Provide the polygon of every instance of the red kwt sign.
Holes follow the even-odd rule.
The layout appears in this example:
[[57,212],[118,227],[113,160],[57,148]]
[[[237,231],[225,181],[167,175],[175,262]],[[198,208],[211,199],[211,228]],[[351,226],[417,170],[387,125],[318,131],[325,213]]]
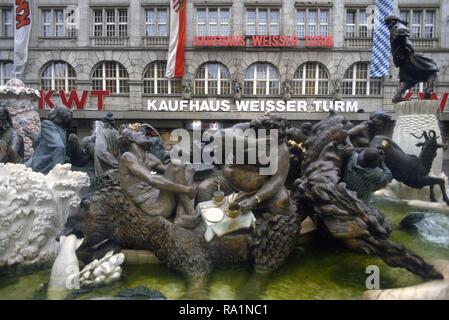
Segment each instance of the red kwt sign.
[[[60,90],[59,93],[60,99],[62,104],[71,109],[72,109],[74,104],[77,110],[84,110],[87,103],[87,99],[89,95],[89,91],[82,91],[81,98],[78,96],[78,92],[76,90],[72,90],[67,94],[64,90]],[[38,104],[38,109],[43,109],[47,106],[52,109],[55,105],[51,98],[55,95],[55,90],[50,90],[46,92],[44,90],[40,90],[40,96]],[[104,97],[110,95],[110,91],[106,90],[94,90],[90,91],[90,97],[97,97],[97,110],[103,110],[104,106]]]

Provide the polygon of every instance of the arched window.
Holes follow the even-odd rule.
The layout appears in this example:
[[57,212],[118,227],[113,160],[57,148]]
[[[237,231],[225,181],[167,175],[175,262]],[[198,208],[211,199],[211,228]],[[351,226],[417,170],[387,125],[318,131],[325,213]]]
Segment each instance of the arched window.
[[381,95],[381,79],[370,79],[369,74],[370,68],[370,64],[367,62],[358,62],[349,67],[345,73],[342,85],[342,95]]
[[8,80],[14,77],[13,72],[14,72],[13,67],[13,62],[9,60],[3,60],[1,61],[0,62],[0,85],[4,85]]
[[129,93],[129,77],[128,73],[124,67],[120,63],[113,61],[104,61],[99,64],[94,70],[92,77],[92,90],[109,90],[113,94],[124,94]]
[[194,93],[198,95],[230,95],[230,75],[228,69],[223,65],[219,63],[206,63],[199,68],[196,73],[194,85]]
[[144,76],[143,83],[144,93],[149,94],[181,94],[182,90],[182,85],[180,79],[169,79],[165,77],[166,67],[166,61],[157,61],[152,63],[148,66],[144,72]]
[[57,90],[55,91],[63,90],[67,92],[76,89],[76,73],[73,67],[69,64],[63,61],[52,61],[44,67],[41,76],[41,88],[44,90]]
[[322,64],[314,62],[308,62],[301,65],[296,71],[293,78],[292,90],[293,95],[325,95],[329,94],[329,75],[326,69]]
[[244,87],[244,95],[280,95],[280,79],[279,74],[275,67],[268,63],[255,63],[248,67],[245,72]]

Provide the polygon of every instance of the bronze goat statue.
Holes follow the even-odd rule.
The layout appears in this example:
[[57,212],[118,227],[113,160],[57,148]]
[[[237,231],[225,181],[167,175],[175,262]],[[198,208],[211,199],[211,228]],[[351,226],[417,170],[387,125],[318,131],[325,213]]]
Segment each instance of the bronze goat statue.
[[375,136],[371,143],[372,147],[382,148],[385,153],[385,163],[392,173],[394,178],[398,181],[403,183],[411,188],[420,189],[426,186],[430,187],[430,201],[437,202],[434,192],[434,186],[439,185],[443,196],[443,200],[449,205],[449,199],[446,192],[445,181],[443,178],[429,175],[433,162],[437,154],[438,148],[446,148],[446,146],[437,142],[437,138],[435,130],[425,131],[419,137],[411,133],[411,135],[417,139],[425,139],[415,145],[422,148],[419,156],[407,154],[394,142],[390,138],[383,136]]

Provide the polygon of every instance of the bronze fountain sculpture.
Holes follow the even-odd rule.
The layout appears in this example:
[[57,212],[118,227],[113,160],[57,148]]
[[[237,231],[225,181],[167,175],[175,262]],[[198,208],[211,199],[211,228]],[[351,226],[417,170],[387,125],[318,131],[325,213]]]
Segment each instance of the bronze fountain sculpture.
[[[324,119],[313,127],[311,136],[306,142],[307,153],[303,165],[303,176],[296,181],[297,189],[295,196],[298,213],[301,220],[311,216],[318,229],[328,237],[341,242],[355,252],[377,255],[392,267],[402,267],[425,278],[441,278],[441,274],[428,264],[420,257],[390,239],[391,226],[380,211],[359,199],[357,193],[349,190],[346,183],[342,179],[342,173],[347,159],[353,155],[353,147],[349,140],[348,130],[351,126],[348,120],[332,112],[329,117]],[[366,179],[364,189],[369,189],[373,187],[373,179]],[[380,156],[376,167],[384,167]],[[388,173],[384,169],[379,173],[388,177]],[[375,185],[379,182],[374,179]]]
[[11,117],[9,112],[7,108],[3,106],[0,106],[0,163],[4,162],[17,163],[21,163],[23,159],[24,155],[24,142],[22,136],[14,129]]
[[[307,216],[313,220],[320,233],[341,242],[355,252],[377,255],[392,267],[402,267],[425,278],[441,278],[440,274],[420,257],[390,239],[391,227],[381,212],[370,205],[369,194],[384,185],[391,179],[391,174],[384,162],[385,152],[380,148],[373,147],[355,151],[350,141],[349,131],[353,126],[345,117],[332,112],[329,117],[314,125],[306,142],[300,178],[295,182],[290,196],[284,185],[288,174],[290,157],[286,142],[287,123],[284,118],[274,115],[270,115],[226,129],[228,133],[238,135],[238,128],[267,128],[279,130],[280,134],[277,142],[280,150],[277,158],[279,170],[270,176],[261,176],[257,170],[262,164],[226,164],[222,172],[215,177],[205,180],[195,187],[192,180],[192,166],[188,163],[173,162],[167,165],[147,152],[149,145],[143,134],[129,129],[122,130],[118,143],[121,153],[118,170],[110,170],[100,177],[91,198],[82,202],[80,211],[68,218],[65,234],[74,233],[84,237],[86,249],[107,239],[123,248],[144,249],[153,251],[158,258],[169,267],[189,275],[189,295],[203,298],[207,276],[217,264],[251,262],[256,272],[254,278],[248,285],[254,291],[260,290],[265,278],[284,263],[293,249],[300,229],[300,224]],[[208,224],[197,209],[209,201],[216,201],[217,192],[223,197],[233,197],[233,210],[237,210],[242,215],[255,214],[255,224],[248,230],[240,230],[206,240]],[[347,170],[353,170],[356,165],[355,176],[348,175]],[[257,137],[243,137],[244,140],[257,139]],[[196,211],[193,205],[195,197]]]
[[420,82],[426,82],[425,95],[425,99],[430,99],[433,88],[439,69],[435,62],[431,59],[422,55],[416,53],[412,43],[409,39],[411,35],[410,30],[407,28],[408,22],[402,20],[396,16],[387,16],[385,19],[385,23],[387,24],[390,31],[390,37],[391,49],[395,66],[399,68],[399,84],[395,95],[392,100],[393,103],[397,103],[405,100],[402,96],[405,92]]
[[[257,167],[232,165],[225,169],[220,180],[226,192],[225,180],[237,184],[236,189],[227,191],[239,191],[238,207],[242,212],[252,210],[257,217],[254,229],[247,231],[243,230],[220,237],[215,237],[209,242],[205,241],[206,222],[199,218],[190,200],[195,194],[195,188],[191,185],[192,179],[191,165],[187,164],[172,163],[166,166],[152,156],[145,153],[147,142],[142,134],[124,130],[119,140],[119,145],[123,153],[119,161],[119,170],[111,170],[101,177],[91,198],[82,202],[80,211],[68,219],[65,233],[82,234],[87,247],[108,239],[125,248],[145,249],[153,251],[157,257],[169,267],[195,277],[196,281],[192,283],[192,288],[200,288],[205,277],[216,264],[252,261],[257,272],[264,275],[278,268],[286,259],[293,249],[299,229],[295,211],[284,185],[285,179],[288,169],[289,156],[284,134],[280,135],[279,141],[281,152],[279,159],[282,169],[273,176],[258,176]],[[245,126],[278,128],[285,132],[286,120],[280,117],[265,117]],[[216,179],[204,181],[198,188],[197,203],[210,199],[217,185]],[[241,177],[243,172],[250,174],[254,179],[249,180]]]
[[35,151],[27,163],[28,167],[32,168],[33,171],[47,173],[58,164],[64,164],[66,156],[67,130],[70,126],[72,118],[72,111],[65,106],[59,105],[52,109],[48,114],[47,119],[42,121],[40,134],[33,136],[33,147]]
[[424,138],[424,142],[417,143],[416,146],[421,147],[421,151],[419,156],[407,154],[393,141],[389,138],[384,136],[376,136],[371,142],[371,146],[384,150],[385,154],[385,163],[390,169],[394,178],[408,186],[416,189],[420,189],[426,186],[430,187],[430,202],[437,202],[434,192],[434,186],[437,185],[440,187],[443,197],[444,202],[449,205],[449,199],[446,192],[445,179],[441,177],[436,177],[429,175],[433,161],[437,154],[438,148],[447,148],[447,146],[437,142],[438,137],[433,129],[428,132],[424,130],[419,137],[412,133],[410,134],[418,140]]
[[[92,162],[95,170],[95,176],[101,176],[105,171],[118,168],[118,163],[119,149],[117,142],[119,135],[118,127],[115,120],[112,112],[108,112],[99,120],[94,122],[93,128],[89,134],[80,141],[75,133],[69,134],[66,151],[69,162],[80,170],[85,170],[89,163]],[[129,126],[135,131],[140,131],[144,133],[148,141],[151,145],[148,151],[165,163],[170,154],[166,151],[160,136],[154,136],[154,128],[148,124],[134,124]]]
[[370,205],[371,195],[373,192],[385,187],[388,183],[392,181],[392,175],[389,169],[384,162],[385,155],[382,149],[372,147],[370,148],[366,148],[359,152],[355,151],[353,153],[348,159],[343,176],[343,180],[349,190],[356,192],[358,199],[362,200],[365,204]]
[[348,131],[352,145],[357,148],[365,147],[369,146],[371,140],[377,135],[381,134],[387,123],[391,120],[391,116],[383,110],[379,110],[370,114],[369,119],[360,123],[352,128]]

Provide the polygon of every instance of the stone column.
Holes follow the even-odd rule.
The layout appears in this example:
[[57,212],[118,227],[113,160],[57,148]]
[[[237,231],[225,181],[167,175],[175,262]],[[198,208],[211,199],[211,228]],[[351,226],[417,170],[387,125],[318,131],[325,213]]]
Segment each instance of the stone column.
[[78,46],[85,47],[90,45],[90,37],[92,34],[92,25],[90,20],[91,14],[89,4],[89,0],[79,0],[78,2],[79,24],[77,32],[78,32]]
[[436,18],[437,30],[441,48],[445,49],[449,48],[449,38],[447,34],[449,26],[449,1],[444,0],[440,0],[440,16]]
[[283,1],[284,3],[281,9],[281,20],[282,26],[280,29],[280,34],[287,35],[296,35],[296,12],[295,1],[289,0],[287,1]]
[[131,47],[135,47],[140,46],[141,42],[141,32],[142,28],[141,23],[142,12],[142,8],[140,4],[140,0],[130,0],[129,15],[128,27],[129,43]]
[[345,24],[345,18],[346,12],[345,14],[344,0],[337,0],[333,2],[333,7],[331,8],[332,12],[332,28],[331,33],[334,38],[334,47],[339,48],[344,47]]
[[140,81],[130,81],[129,84],[129,96],[130,100],[129,105],[129,111],[145,111],[146,109],[146,100],[142,100],[142,82]]
[[235,35],[245,35],[246,33],[246,8],[243,1],[236,1],[233,5],[231,11],[232,9],[232,17],[231,24],[232,28],[231,30],[234,36]]
[[396,92],[397,86],[397,82],[396,82],[391,79],[385,79],[383,85],[383,100],[382,104],[383,106],[383,110],[387,111],[388,112],[394,112],[395,110],[393,102],[392,104],[392,99],[394,95]]
[[192,47],[193,45],[193,41],[194,35],[196,35],[197,30],[196,19],[197,17],[196,8],[193,2],[195,1],[187,1],[186,14],[186,21],[187,25],[186,32],[186,47]]

